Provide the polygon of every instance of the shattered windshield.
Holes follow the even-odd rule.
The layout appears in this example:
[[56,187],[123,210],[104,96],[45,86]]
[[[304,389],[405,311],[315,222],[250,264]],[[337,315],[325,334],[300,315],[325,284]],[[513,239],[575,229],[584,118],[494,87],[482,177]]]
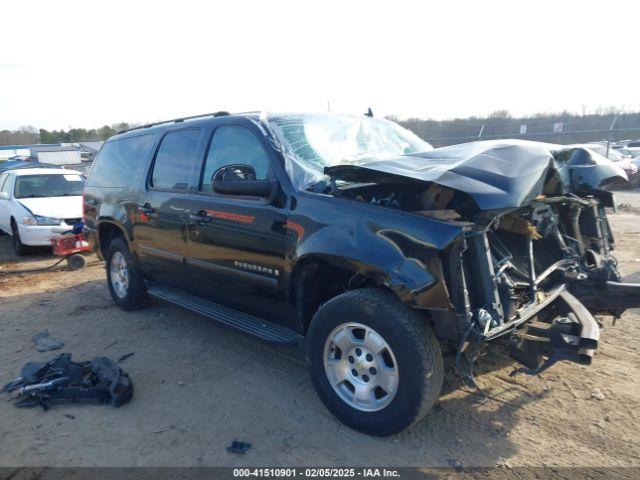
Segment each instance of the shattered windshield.
[[303,189],[325,178],[323,171],[325,167],[340,165],[362,165],[371,161],[431,150],[433,147],[410,131],[389,120],[364,116],[328,114],[293,114],[269,116],[268,123],[278,138],[284,149],[287,171],[293,182]]

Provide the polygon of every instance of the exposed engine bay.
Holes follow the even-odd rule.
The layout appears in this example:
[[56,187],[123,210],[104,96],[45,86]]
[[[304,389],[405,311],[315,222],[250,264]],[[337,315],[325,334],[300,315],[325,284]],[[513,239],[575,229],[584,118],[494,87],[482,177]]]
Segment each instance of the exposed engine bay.
[[[560,152],[554,160],[557,165],[539,171],[540,179],[526,179],[529,190],[523,194],[514,186],[516,182],[505,174],[460,168],[460,161],[453,170],[463,179],[450,179],[441,171],[436,173],[449,182],[423,181],[424,163],[416,168],[417,176],[400,182],[397,164],[382,162],[362,173],[351,167],[334,167],[333,194],[340,197],[412,213],[440,221],[456,223],[464,227],[464,239],[441,258],[453,313],[434,311],[432,315],[439,336],[456,342],[460,370],[460,356],[464,353],[475,360],[489,342],[503,343],[509,347],[511,356],[525,366],[518,371],[533,374],[540,373],[560,359],[589,365],[599,337],[599,326],[593,315],[610,315],[617,319],[625,309],[640,306],[640,284],[622,284],[613,252],[615,245],[605,209],[614,206],[612,194],[600,188],[604,182],[594,174],[586,183],[584,172],[599,173],[591,170],[565,171],[558,167],[559,162],[575,162],[576,153]],[[486,188],[466,191],[441,184],[464,184],[476,188],[480,178]],[[498,208],[485,209],[487,204]]]

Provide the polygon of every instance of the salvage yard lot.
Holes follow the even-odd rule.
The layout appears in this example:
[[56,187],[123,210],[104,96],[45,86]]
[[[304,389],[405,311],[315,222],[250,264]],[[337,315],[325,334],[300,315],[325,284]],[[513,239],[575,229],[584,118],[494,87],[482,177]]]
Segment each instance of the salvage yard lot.
[[[0,385],[17,376],[24,362],[51,359],[57,352],[39,353],[31,343],[31,336],[45,329],[66,345],[60,352],[71,352],[76,361],[104,355],[115,359],[135,351],[121,366],[131,375],[135,390],[132,402],[120,408],[85,405],[54,406],[51,410],[14,408],[8,401],[0,400],[0,466],[81,466],[348,465],[461,466],[640,466],[640,438],[638,434],[640,395],[639,311],[628,311],[615,326],[605,318],[600,347],[591,367],[560,363],[539,377],[509,376],[514,365],[494,355],[484,362],[477,382],[490,399],[461,385],[449,365],[442,399],[421,423],[391,438],[374,438],[349,430],[330,415],[315,394],[300,354],[294,349],[277,348],[224,328],[205,318],[157,301],[140,312],[123,312],[113,305],[107,290],[103,265],[92,258],[89,267],[76,272],[62,270],[20,275],[0,275]],[[640,282],[640,210],[629,207],[611,216],[624,281]],[[52,263],[51,256],[40,254],[18,260],[11,254],[9,237],[0,237],[0,263],[4,269],[40,267]],[[226,447],[235,439],[253,443],[253,448],[243,457],[226,452]]]

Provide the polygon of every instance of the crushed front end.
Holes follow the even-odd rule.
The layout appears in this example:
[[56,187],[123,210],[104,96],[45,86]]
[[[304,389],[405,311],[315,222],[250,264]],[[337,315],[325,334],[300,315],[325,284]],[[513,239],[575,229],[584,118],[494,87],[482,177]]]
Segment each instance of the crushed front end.
[[[520,371],[533,374],[543,371],[559,360],[567,360],[589,365],[599,340],[599,326],[593,315],[611,315],[617,319],[626,308],[637,306],[640,302],[640,285],[620,283],[615,259],[611,254],[614,243],[602,200],[591,196],[581,198],[574,195],[547,197],[541,196],[524,207],[503,212],[485,212],[468,232],[464,240],[448,258],[448,280],[456,308],[460,335],[459,353],[463,353],[471,346],[495,342],[507,345],[512,357],[524,365]],[[467,355],[478,355],[477,351],[468,350]]]
[[[628,308],[640,307],[640,284],[621,284],[613,252],[615,244],[606,213],[606,208],[614,208],[613,195],[602,188],[609,182],[626,181],[626,174],[610,161],[586,149],[515,140],[502,140],[462,144],[365,164],[337,166],[325,169],[335,182],[340,179],[347,185],[361,183],[357,188],[337,188],[335,195],[346,196],[368,203],[405,210],[435,220],[455,223],[463,227],[464,236],[441,253],[442,270],[451,306],[447,309],[420,305],[428,310],[438,337],[455,345],[459,370],[469,379],[474,360],[490,345],[501,344],[508,346],[511,356],[524,365],[520,371],[532,374],[541,372],[562,359],[588,365],[598,344],[599,326],[593,315],[609,315],[616,319]],[[463,363],[464,355],[472,361]]]

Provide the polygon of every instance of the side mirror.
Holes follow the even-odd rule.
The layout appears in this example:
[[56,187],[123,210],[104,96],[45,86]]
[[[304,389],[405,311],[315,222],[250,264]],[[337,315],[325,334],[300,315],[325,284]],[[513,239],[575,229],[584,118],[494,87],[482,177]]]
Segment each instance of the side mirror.
[[215,172],[212,177],[212,188],[214,192],[229,195],[252,196],[266,198],[271,196],[277,186],[277,181],[273,180],[257,180],[255,170],[252,166],[236,164],[222,167]]
[[9,193],[7,192],[0,192],[0,200],[9,200]]

